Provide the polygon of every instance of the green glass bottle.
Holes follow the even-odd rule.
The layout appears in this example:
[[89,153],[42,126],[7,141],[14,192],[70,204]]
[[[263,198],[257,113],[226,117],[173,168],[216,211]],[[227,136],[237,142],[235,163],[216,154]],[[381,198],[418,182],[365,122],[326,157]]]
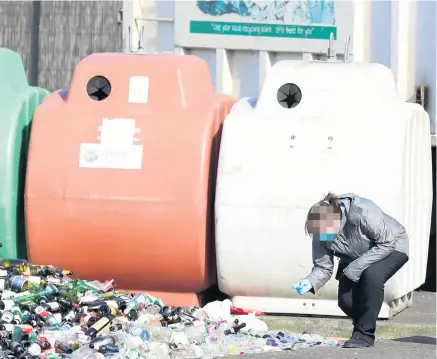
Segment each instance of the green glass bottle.
[[22,296],[18,296],[18,295],[11,298],[9,299],[11,299],[22,304],[22,303],[35,302],[39,302],[41,298],[45,298],[50,299],[54,297],[59,291],[56,287],[52,285],[48,285],[45,289],[37,292],[30,292],[27,294]]
[[37,331],[32,331],[28,336],[29,341],[32,343],[37,343],[38,341],[38,336],[36,332]]
[[75,289],[82,292],[91,291],[95,293],[101,292],[99,289],[87,283],[86,281],[82,280],[77,280],[77,286]]

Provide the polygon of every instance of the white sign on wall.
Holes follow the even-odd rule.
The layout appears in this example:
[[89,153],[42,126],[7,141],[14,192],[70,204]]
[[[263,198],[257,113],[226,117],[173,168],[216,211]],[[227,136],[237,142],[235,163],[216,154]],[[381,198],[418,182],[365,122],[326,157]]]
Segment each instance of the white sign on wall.
[[100,143],[81,143],[80,149],[79,167],[86,168],[100,168],[123,169],[142,169],[142,163],[143,146],[133,144],[139,140],[135,138],[135,134],[140,132],[140,129],[135,127],[137,122],[133,119],[122,119],[116,118],[112,119],[104,118],[99,130],[101,134],[99,138]]
[[192,47],[238,49],[275,51],[325,53],[327,48],[327,42],[332,32],[335,39],[342,44],[337,52],[342,53],[347,36],[352,36],[353,24],[353,1],[316,0],[294,1],[226,1],[175,1],[175,42],[178,47]]

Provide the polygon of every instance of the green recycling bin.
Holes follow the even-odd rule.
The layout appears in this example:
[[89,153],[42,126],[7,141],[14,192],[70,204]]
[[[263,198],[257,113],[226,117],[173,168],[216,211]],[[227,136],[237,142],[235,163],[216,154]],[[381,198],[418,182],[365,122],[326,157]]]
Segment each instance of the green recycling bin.
[[24,213],[24,188],[29,137],[31,124],[34,112],[37,107],[50,92],[41,88],[29,86],[23,63],[19,54],[6,48],[0,48],[0,199],[0,258],[27,258]]

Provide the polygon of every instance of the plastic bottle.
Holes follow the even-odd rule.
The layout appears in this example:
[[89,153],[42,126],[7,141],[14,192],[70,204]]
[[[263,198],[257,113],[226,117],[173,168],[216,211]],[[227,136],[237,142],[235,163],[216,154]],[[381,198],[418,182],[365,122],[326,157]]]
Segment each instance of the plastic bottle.
[[33,355],[37,355],[41,354],[41,347],[38,345],[34,343],[32,343],[27,349],[28,352]]
[[145,294],[141,293],[137,293],[132,299],[128,301],[126,305],[126,309],[124,310],[124,314],[128,314],[133,310],[138,310],[140,305],[144,305],[147,301],[147,298]]
[[171,343],[173,333],[171,329],[166,327],[150,326],[148,326],[148,329],[151,335],[151,340],[153,341],[167,343]]
[[84,359],[101,359],[105,358],[105,355],[101,353],[97,352],[92,354],[91,354]]
[[89,357],[89,356],[94,354],[98,352],[97,351],[87,346],[82,346],[82,347],[75,351],[71,354],[70,359],[84,359]]
[[64,340],[68,338],[71,334],[71,327],[67,325],[63,325],[65,326],[55,327],[44,327],[42,331],[41,332],[41,336],[45,338],[49,341],[53,343],[57,340]]
[[126,347],[121,350],[119,354],[115,356],[115,358],[124,359],[145,359],[147,358],[143,355],[132,349]]
[[90,342],[89,347],[94,349],[98,349],[99,347],[108,345],[112,345],[112,346],[121,344],[123,342],[128,339],[128,335],[123,332],[119,332],[121,333],[112,333],[108,335],[97,337]]
[[168,359],[170,358],[170,354],[169,347],[166,343],[158,342],[150,342],[149,345],[150,355],[154,355],[157,359]]
[[207,334],[207,330],[204,325],[190,325],[192,326],[187,326],[184,328],[184,332],[189,342],[192,343],[199,345],[205,343]]
[[142,355],[143,355],[147,354],[150,350],[148,344],[143,341],[140,337],[132,336],[128,337],[124,340],[124,341],[120,343],[120,348],[125,349],[129,349],[134,351]]

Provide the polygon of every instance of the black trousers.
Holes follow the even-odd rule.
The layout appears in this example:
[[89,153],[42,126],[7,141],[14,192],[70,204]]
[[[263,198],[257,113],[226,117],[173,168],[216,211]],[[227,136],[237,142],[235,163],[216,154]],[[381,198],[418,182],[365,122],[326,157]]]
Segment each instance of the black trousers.
[[385,283],[408,261],[408,255],[395,251],[384,259],[378,262],[371,264],[362,274],[360,280],[356,283],[351,281],[342,273],[347,264],[340,263],[336,277],[339,281],[338,300],[338,305],[343,312],[353,320],[354,327],[352,336],[362,339],[372,345],[374,344],[377,318],[383,303]]

